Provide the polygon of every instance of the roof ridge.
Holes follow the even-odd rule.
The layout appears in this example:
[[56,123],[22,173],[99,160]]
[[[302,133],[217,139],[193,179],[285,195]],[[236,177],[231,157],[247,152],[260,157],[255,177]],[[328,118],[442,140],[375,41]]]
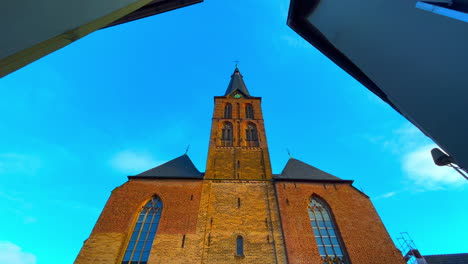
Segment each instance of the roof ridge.
[[128,176],[131,177],[139,177],[137,178],[146,177],[172,178],[203,178],[203,175],[195,166],[188,155],[188,154],[184,153],[184,154],[155,167],[134,176]]
[[297,159],[292,157],[291,156],[282,171],[277,178],[280,179],[285,179],[308,180],[326,180],[339,181],[343,181],[343,179],[337,177],[329,173],[315,167]]

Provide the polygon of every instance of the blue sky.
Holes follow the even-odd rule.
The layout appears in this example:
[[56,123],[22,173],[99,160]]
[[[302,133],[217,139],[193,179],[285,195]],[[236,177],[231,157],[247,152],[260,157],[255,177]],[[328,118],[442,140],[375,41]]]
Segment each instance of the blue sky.
[[392,238],[398,237],[400,232],[409,232],[423,254],[435,254],[468,252],[468,244],[463,242],[468,235],[466,197],[467,183],[449,168],[439,168],[432,164],[429,151],[434,144],[406,120],[292,31],[286,24],[288,0],[262,1],[207,1],[200,4],[98,31],[1,79],[0,84],[0,110],[3,114],[0,123],[0,209],[4,217],[0,218],[0,263],[25,264],[55,264],[72,263],[90,232],[112,190],[126,181],[126,176],[141,172],[183,154],[187,145],[191,145],[189,154],[197,167],[204,172],[214,96],[223,94],[234,69],[234,60],[240,60],[239,66],[251,95],[261,96],[273,171],[278,174],[288,160],[287,149],[291,151],[292,156],[344,179],[355,179],[354,185],[370,196]]

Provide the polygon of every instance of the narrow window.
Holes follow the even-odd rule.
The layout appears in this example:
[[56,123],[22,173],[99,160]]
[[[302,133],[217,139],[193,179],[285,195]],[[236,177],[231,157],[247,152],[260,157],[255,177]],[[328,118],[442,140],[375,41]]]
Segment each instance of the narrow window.
[[238,198],[238,206],[236,207],[240,208],[241,204],[241,200],[242,199]]
[[325,202],[317,197],[312,197],[308,209],[311,224],[320,255],[324,263],[339,264],[344,264],[348,263],[346,253],[345,255],[343,244],[337,230],[331,211],[325,203]]
[[232,105],[229,103],[228,102],[225,106],[224,113],[224,118],[232,118]]
[[151,199],[143,208],[138,217],[137,222],[134,227],[131,237],[126,249],[122,264],[147,264],[148,259],[151,248],[158,226],[162,210],[162,202],[159,197],[156,196]]
[[250,123],[247,125],[246,132],[246,140],[247,146],[256,147],[258,147],[258,135],[256,125],[252,123]]
[[244,241],[242,236],[237,236],[236,241],[236,255],[239,256],[244,256]]
[[182,238],[182,241],[181,248],[184,248],[186,235],[184,234]]
[[246,116],[247,119],[254,119],[254,115],[253,106],[250,104],[246,104],[245,108]]
[[228,122],[226,122],[223,127],[222,130],[222,135],[221,139],[222,143],[222,146],[232,146],[232,141],[233,141],[232,137],[233,129],[232,123]]

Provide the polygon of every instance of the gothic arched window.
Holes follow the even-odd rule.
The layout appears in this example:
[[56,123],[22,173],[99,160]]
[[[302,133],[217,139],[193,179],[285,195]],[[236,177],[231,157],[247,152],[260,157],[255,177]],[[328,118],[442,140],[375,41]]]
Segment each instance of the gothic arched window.
[[126,249],[123,259],[121,264],[145,264],[147,263],[152,244],[157,230],[162,210],[162,202],[159,197],[155,196],[145,205],[139,215],[129,242]]
[[259,147],[258,146],[258,135],[256,125],[252,123],[250,123],[247,125],[246,132],[246,138],[247,146]]
[[326,204],[326,203],[317,197],[313,196],[310,201],[308,211],[313,231],[320,255],[324,264],[344,264],[348,263],[342,242],[335,224],[333,218],[331,211]]
[[232,105],[229,103],[228,102],[225,106],[224,113],[224,118],[232,118]]
[[252,104],[246,104],[245,108],[246,116],[247,119],[254,119],[254,112]]
[[238,237],[237,235],[236,242],[236,255],[239,256],[244,256],[244,241],[243,237],[239,235]]
[[233,136],[233,127],[232,123],[228,122],[225,122],[222,129],[222,134],[221,139],[223,147],[224,146],[232,146],[233,139],[232,134]]

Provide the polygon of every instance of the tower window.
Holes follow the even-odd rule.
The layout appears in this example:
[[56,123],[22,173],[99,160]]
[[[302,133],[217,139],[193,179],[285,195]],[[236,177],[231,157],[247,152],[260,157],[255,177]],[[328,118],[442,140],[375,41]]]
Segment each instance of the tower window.
[[184,248],[186,235],[184,234],[182,238],[182,241],[181,248]]
[[122,262],[122,264],[146,264],[148,260],[152,245],[158,226],[162,210],[162,202],[159,197],[156,196],[151,199],[143,208],[138,217],[137,222],[134,227],[131,237],[126,249]]
[[225,106],[224,113],[224,118],[232,118],[232,105],[229,103],[228,102]]
[[252,104],[246,104],[245,108],[246,116],[247,119],[254,119],[254,113]]
[[252,123],[249,123],[246,129],[246,138],[247,146],[258,147],[258,135],[256,125]]
[[237,236],[236,241],[236,255],[239,256],[244,256],[244,240],[242,236]]
[[222,146],[232,146],[233,136],[232,138],[233,131],[233,127],[232,123],[228,122],[227,122],[223,125],[222,132],[221,142],[222,140]]
[[320,255],[324,263],[337,264],[344,264],[349,263],[346,255],[344,251],[344,247],[332,216],[331,211],[326,204],[326,203],[317,197],[312,197],[308,209],[311,224]]

